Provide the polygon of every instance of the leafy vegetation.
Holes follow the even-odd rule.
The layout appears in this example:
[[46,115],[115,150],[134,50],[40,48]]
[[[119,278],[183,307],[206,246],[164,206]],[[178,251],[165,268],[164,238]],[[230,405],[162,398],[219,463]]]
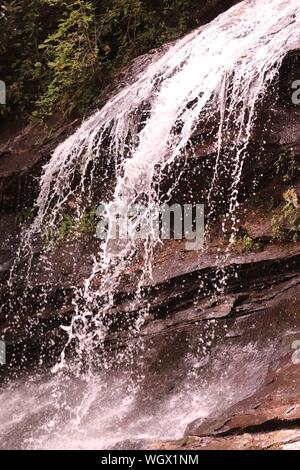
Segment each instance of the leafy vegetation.
[[79,232],[86,235],[91,234],[96,232],[97,223],[96,214],[96,209],[94,208],[84,214],[81,219],[79,223]]
[[255,240],[247,234],[245,233],[243,234],[237,234],[236,238],[233,245],[235,250],[240,253],[258,252],[263,250],[263,246],[261,242],[256,240]]
[[0,78],[6,82],[8,97],[8,106],[0,108],[2,115],[21,114],[26,118],[33,115],[39,118],[46,118],[58,111],[68,115],[75,115],[83,112],[92,101],[113,78],[120,69],[134,57],[166,42],[177,38],[197,24],[195,13],[203,4],[197,0],[3,0],[0,7]]
[[288,184],[292,183],[300,177],[300,163],[296,160],[295,156],[289,153],[281,153],[275,162],[275,168],[276,174],[281,176],[284,183]]
[[71,215],[67,214],[63,214],[62,218],[59,224],[58,223],[56,238],[57,242],[62,241],[69,237],[73,232],[75,230],[76,224],[75,220]]
[[273,241],[282,242],[295,242],[299,241],[300,237],[300,205],[296,191],[292,188],[285,192],[283,196],[285,200],[285,204],[283,208],[279,214],[273,216],[272,221],[272,229]]
[[34,217],[34,212],[33,208],[27,208],[27,207],[18,211],[16,215],[16,224],[19,226],[21,226],[26,223],[32,221],[32,220]]
[[63,213],[56,227],[48,231],[45,241],[46,243],[53,242],[58,244],[67,240],[68,239],[73,239],[90,236],[96,233],[97,221],[96,210],[97,209],[93,208],[86,211],[79,220],[74,216],[68,213]]

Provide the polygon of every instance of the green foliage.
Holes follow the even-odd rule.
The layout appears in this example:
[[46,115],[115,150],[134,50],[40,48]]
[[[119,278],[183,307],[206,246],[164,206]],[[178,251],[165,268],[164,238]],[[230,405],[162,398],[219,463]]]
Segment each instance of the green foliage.
[[38,0],[6,0],[1,2],[0,11],[0,79],[5,81],[7,88],[7,99],[8,103],[6,107],[0,107],[0,112],[3,116],[13,110],[24,113],[30,109],[35,99],[36,92],[39,88],[39,70],[33,66],[39,59],[38,42],[41,36],[41,20],[40,3]]
[[277,215],[272,217],[272,238],[274,242],[285,243],[283,242],[289,241],[288,236],[287,230],[285,228],[282,219],[282,215]]
[[255,240],[248,235],[249,234],[245,234],[243,235],[237,235],[237,236],[234,242],[234,249],[240,253],[242,253],[257,252],[262,251],[263,247],[261,243],[260,242]]
[[33,219],[34,215],[34,209],[30,208],[23,208],[17,213],[16,218],[16,223],[17,225],[21,225],[25,224]]
[[97,225],[96,214],[96,208],[95,210],[94,208],[84,214],[81,219],[79,223],[79,227],[78,228],[80,233],[88,235],[89,234],[95,233]]
[[[65,114],[72,114],[76,105],[79,109],[90,102],[93,95],[92,89],[99,67],[99,53],[98,42],[99,34],[96,23],[94,8],[91,1],[77,0],[63,2],[59,0],[42,0],[49,6],[62,9],[61,17],[54,32],[48,36],[42,44],[38,47],[46,61],[46,70],[44,74],[45,81],[49,84],[36,103],[37,109],[36,114],[44,116],[51,115],[57,104]],[[34,65],[39,67],[39,63]]]
[[297,195],[294,189],[290,189],[284,194],[285,204],[283,208],[279,214],[273,216],[272,221],[272,231],[273,241],[282,243],[287,242],[295,242],[299,241],[300,237],[300,207],[298,203]]
[[134,57],[166,42],[177,38],[193,27],[197,25],[195,12],[201,5],[198,0],[37,0],[3,0],[0,7],[0,78],[6,82],[8,94],[8,105],[1,108],[1,112],[7,114],[11,113],[48,117],[58,110],[66,114],[81,114],[93,100],[114,77],[118,71]]
[[295,156],[289,153],[281,153],[277,159],[274,164],[275,168],[276,174],[282,176],[283,182],[289,184],[296,180],[300,178],[300,163],[296,160]]
[[69,237],[74,230],[76,226],[76,224],[75,220],[71,215],[67,214],[63,214],[62,218],[59,224],[58,223],[56,238],[57,241],[62,241]]
[[92,208],[83,214],[79,221],[77,218],[72,215],[67,213],[62,214],[60,220],[57,225],[53,230],[49,231],[46,237],[46,242],[49,243],[50,241],[58,244],[63,242],[70,238],[74,239],[79,238],[83,236],[91,235],[95,233],[97,225],[96,213],[96,209]]

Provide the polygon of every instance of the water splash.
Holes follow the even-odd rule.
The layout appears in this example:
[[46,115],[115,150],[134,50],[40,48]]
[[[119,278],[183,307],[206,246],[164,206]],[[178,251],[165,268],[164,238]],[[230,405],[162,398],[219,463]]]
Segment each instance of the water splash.
[[[252,395],[265,379],[268,370],[258,354],[255,345],[247,345],[242,348],[233,345],[231,350],[226,352],[231,360],[221,381],[217,377],[218,373],[224,366],[225,351],[221,350],[212,360],[213,375],[208,382],[198,375],[188,378],[189,371],[200,359],[190,354],[186,354],[184,361],[185,368],[180,377],[173,377],[171,386],[164,393],[150,392],[147,378],[139,384],[133,386],[124,374],[119,375],[109,372],[83,378],[65,374],[63,379],[58,375],[45,374],[41,376],[28,377],[24,380],[19,380],[6,389],[0,391],[1,402],[6,404],[0,408],[0,449],[110,449],[118,443],[130,440],[134,443],[144,439],[146,442],[181,439],[188,424],[196,419],[203,418],[214,413],[218,414],[235,403]],[[264,353],[268,361],[274,354],[272,348],[268,347]],[[245,385],[237,389],[236,382],[241,382]]]

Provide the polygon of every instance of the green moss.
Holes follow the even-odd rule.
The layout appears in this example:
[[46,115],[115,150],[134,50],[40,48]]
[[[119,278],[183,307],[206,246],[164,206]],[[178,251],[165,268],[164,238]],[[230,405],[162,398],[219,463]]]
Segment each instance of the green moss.
[[274,164],[275,170],[277,175],[281,176],[284,183],[289,184],[296,180],[300,178],[300,163],[296,159],[294,155],[288,152],[280,154]]
[[283,196],[285,200],[285,204],[279,214],[273,216],[272,221],[272,236],[274,242],[298,242],[300,239],[300,206],[298,201],[298,197],[294,189],[290,188],[289,190],[285,192]]
[[247,234],[243,234],[245,235],[237,235],[233,244],[234,249],[240,253],[258,252],[263,250],[263,244],[259,241],[252,238]]
[[80,220],[76,219],[73,215],[65,213],[61,215],[60,220],[56,228],[49,231],[46,236],[46,242],[49,243],[50,241],[56,243],[61,243],[65,241],[69,238],[81,238],[83,234],[84,236],[91,235],[96,231],[97,224],[96,213],[96,209],[92,208],[92,209],[83,214]]
[[70,215],[66,214],[64,214],[57,228],[57,240],[60,241],[64,240],[74,232],[76,225],[75,219]]
[[79,222],[78,228],[79,232],[86,235],[89,234],[95,233],[97,225],[96,214],[96,209],[94,208],[89,211],[85,213],[82,217]]
[[16,217],[16,221],[17,225],[21,225],[31,221],[33,219],[34,215],[34,209],[32,208],[23,208],[17,213]]

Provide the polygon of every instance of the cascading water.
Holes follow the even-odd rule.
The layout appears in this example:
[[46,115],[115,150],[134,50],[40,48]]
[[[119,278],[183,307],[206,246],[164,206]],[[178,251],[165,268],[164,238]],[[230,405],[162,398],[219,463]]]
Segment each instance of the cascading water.
[[[238,205],[239,186],[256,113],[257,106],[276,77],[284,57],[298,38],[300,23],[299,0],[249,0],[240,3],[205,26],[193,32],[169,47],[166,52],[155,54],[152,62],[135,79],[131,84],[125,87],[102,108],[84,122],[80,128],[56,149],[45,167],[41,178],[39,195],[36,203],[37,215],[28,233],[23,248],[30,252],[32,240],[36,235],[54,230],[63,211],[75,200],[74,214],[78,220],[82,217],[85,205],[94,202],[92,191],[95,170],[104,157],[115,163],[115,185],[110,202],[106,204],[108,216],[113,219],[116,213],[128,212],[134,203],[145,200],[150,213],[153,206],[159,203],[160,174],[179,158],[189,158],[193,133],[203,123],[218,119],[218,130],[215,134],[216,160],[207,202],[211,212],[214,208],[214,194],[219,173],[224,170],[222,150],[226,141],[230,163],[227,170],[230,174],[230,195],[226,220],[230,224],[233,237],[237,228],[235,216]],[[90,359],[95,349],[105,338],[114,306],[114,295],[123,276],[133,263],[137,249],[144,254],[144,271],[136,286],[136,303],[140,302],[140,315],[134,327],[135,331],[142,323],[147,307],[141,296],[141,288],[151,275],[151,255],[157,242],[150,230],[147,240],[142,243],[130,239],[116,250],[112,246],[110,234],[95,258],[92,272],[83,286],[74,295],[75,312],[71,326],[66,327],[69,337],[67,346],[75,340],[79,364],[83,357]],[[78,410],[74,423],[81,429],[89,425],[85,418],[95,407],[94,392],[99,402],[99,378],[86,381],[77,404]],[[58,389],[61,385],[58,376],[43,386]],[[43,422],[43,443],[47,442],[47,429],[53,429],[53,424]],[[60,432],[64,432],[64,424],[70,419],[65,408],[66,416],[59,418]],[[70,367],[63,351],[60,367]],[[109,412],[106,405],[98,410],[99,415]],[[96,278],[101,278],[101,288],[93,286]],[[45,409],[52,404],[49,396],[44,402]],[[195,412],[197,417],[199,400],[195,399]],[[170,437],[166,430],[159,437]],[[124,402],[124,406],[131,408],[132,403]],[[108,381],[108,387],[116,386]],[[128,435],[134,435],[132,428]],[[16,416],[17,421],[24,417]]]

